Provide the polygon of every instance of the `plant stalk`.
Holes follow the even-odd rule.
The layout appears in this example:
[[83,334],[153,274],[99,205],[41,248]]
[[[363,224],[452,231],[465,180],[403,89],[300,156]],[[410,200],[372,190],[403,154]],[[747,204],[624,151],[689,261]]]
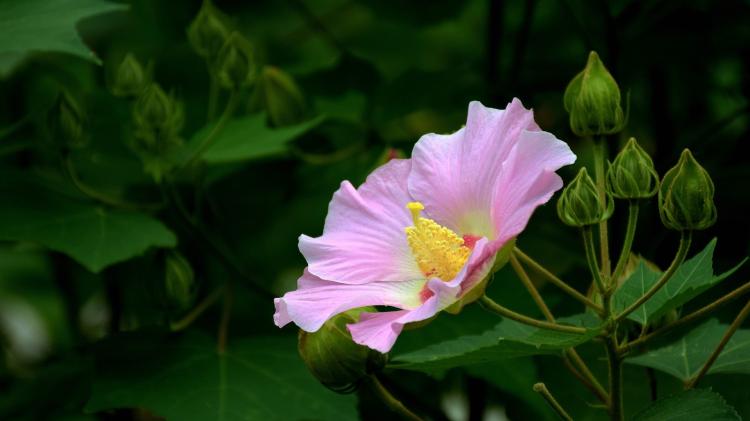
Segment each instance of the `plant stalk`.
[[573,421],[573,419],[565,410],[554,397],[549,391],[544,383],[539,382],[533,385],[533,390],[541,395],[560,418],[567,421]]
[[568,333],[584,334],[587,333],[587,329],[580,327],[564,325],[537,320],[515,312],[497,303],[485,295],[483,295],[478,301],[486,310],[521,323],[543,329],[551,330]]
[[619,281],[619,278],[628,262],[636,229],[639,210],[639,202],[630,199],[628,206],[628,221],[623,246],[612,276],[612,281],[616,286]]
[[404,417],[406,419],[412,421],[423,421],[421,417],[420,417],[410,410],[387,389],[379,380],[375,375],[371,375],[369,378],[372,387],[379,397],[390,409]]
[[[605,184],[605,172],[604,163],[607,159],[606,140],[604,136],[593,138],[594,144],[594,158],[595,180],[601,206],[606,209],[607,203]],[[601,263],[601,268],[604,278],[609,278],[610,272],[609,242],[608,237],[608,228],[607,221],[603,221],[598,224],[599,230],[600,255]]]

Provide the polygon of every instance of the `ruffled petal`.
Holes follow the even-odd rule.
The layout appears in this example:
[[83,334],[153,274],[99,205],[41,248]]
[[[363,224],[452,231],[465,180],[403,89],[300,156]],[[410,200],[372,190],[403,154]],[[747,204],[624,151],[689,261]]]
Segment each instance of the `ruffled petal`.
[[412,169],[408,183],[409,191],[414,198],[425,205],[425,213],[442,225],[452,229],[460,235],[469,234],[494,238],[495,233],[490,211],[493,201],[493,195],[505,161],[524,131],[539,129],[533,119],[533,113],[523,107],[519,100],[515,99],[503,111],[485,107],[479,102],[470,102],[466,127],[450,135],[429,134],[422,137],[415,146],[412,155]]
[[322,280],[305,270],[298,282],[299,289],[286,293],[283,297],[274,299],[275,308],[274,321],[279,328],[289,323],[293,322],[305,331],[312,332],[316,331],[330,318],[342,312],[355,308],[374,305],[390,306],[409,309],[417,307],[421,304],[420,293],[427,281],[419,280],[399,282],[374,282],[366,284],[344,284]]
[[375,313],[362,313],[359,322],[347,325],[354,341],[359,344],[364,345],[384,353],[390,350],[401,332],[405,324],[416,322],[428,319],[454,303],[473,286],[488,274],[494,260],[494,254],[491,250],[491,245],[486,238],[481,238],[476,244],[471,256],[462,270],[453,280],[446,282],[435,278],[428,281],[426,288],[431,294],[419,307],[409,310],[392,311]]
[[576,157],[567,144],[549,133],[541,131],[524,131],[503,165],[503,170],[496,184],[492,210],[492,218],[498,239],[503,242],[518,235],[525,227],[535,208],[547,202],[555,192],[563,186],[562,179],[554,172],[563,166],[575,163]]
[[343,182],[331,201],[322,236],[315,238],[302,235],[299,240],[299,249],[307,261],[310,273],[327,280],[347,284],[361,284],[378,281],[387,282],[411,280],[423,277],[407,243],[404,228],[412,224],[411,216],[405,206],[412,200],[407,190],[407,178],[411,168],[411,160],[392,160],[372,173],[357,190],[347,181]]

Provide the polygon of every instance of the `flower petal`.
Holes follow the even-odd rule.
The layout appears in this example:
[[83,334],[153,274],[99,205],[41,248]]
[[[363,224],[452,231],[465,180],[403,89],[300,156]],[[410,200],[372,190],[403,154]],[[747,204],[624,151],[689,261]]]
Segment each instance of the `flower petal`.
[[469,290],[488,274],[494,260],[494,254],[486,238],[482,238],[477,243],[467,263],[458,275],[452,280],[448,282],[435,278],[428,281],[426,287],[433,294],[420,306],[410,310],[391,311],[375,313],[362,313],[359,322],[347,325],[354,341],[359,344],[364,345],[384,353],[390,350],[401,332],[405,324],[428,319],[457,301],[465,292]]
[[421,303],[419,294],[425,284],[426,280],[420,280],[400,282],[374,282],[362,285],[344,284],[322,280],[305,270],[298,282],[299,289],[286,293],[283,297],[274,299],[276,311],[274,315],[274,322],[278,327],[282,327],[292,321],[305,331],[315,332],[330,318],[342,312],[355,308],[373,305],[382,305],[403,308],[417,308]]
[[520,139],[503,164],[503,170],[495,186],[494,202],[492,208],[492,218],[498,238],[503,242],[518,235],[525,227],[535,208],[547,202],[555,192],[562,187],[562,179],[554,172],[563,166],[574,163],[576,158],[567,144],[549,133],[541,131],[525,131],[520,135]]
[[327,280],[347,284],[361,284],[378,281],[387,282],[411,280],[423,277],[412,255],[403,229],[413,223],[405,205],[412,200],[407,191],[407,178],[411,168],[411,160],[392,160],[373,172],[357,190],[347,181],[343,182],[331,201],[322,236],[315,238],[302,235],[299,241],[299,248],[307,261],[310,273]]
[[502,171],[504,162],[519,139],[522,132],[528,130],[540,130],[533,119],[533,113],[523,107],[519,100],[515,99],[503,111],[485,107],[479,102],[470,102],[466,127],[450,135],[429,134],[422,137],[415,145],[412,156],[412,169],[408,183],[409,191],[414,198],[425,205],[425,213],[442,225],[452,229],[460,235],[469,234],[494,238],[495,232],[490,213],[497,182]]

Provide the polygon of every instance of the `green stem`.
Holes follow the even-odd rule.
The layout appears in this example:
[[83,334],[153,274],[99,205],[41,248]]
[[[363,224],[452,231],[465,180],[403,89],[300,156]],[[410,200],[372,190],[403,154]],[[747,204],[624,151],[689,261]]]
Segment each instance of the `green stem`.
[[750,299],[737,316],[723,336],[720,341],[699,372],[688,381],[686,382],[685,389],[691,389],[705,376],[725,347],[731,338],[741,325],[750,313]]
[[629,343],[620,350],[620,354],[625,354],[631,350],[646,343],[654,338],[674,329],[675,328],[687,324],[713,312],[722,306],[735,300],[744,294],[750,292],[750,282],[749,282],[736,289],[708,305],[685,316],[670,324],[664,326]]
[[618,352],[616,341],[614,336],[610,336],[605,339],[605,345],[607,356],[609,371],[609,387],[610,403],[609,407],[611,420],[615,421],[619,421],[623,420],[622,394],[622,360]]
[[583,334],[587,333],[587,329],[580,327],[564,325],[537,320],[515,312],[497,303],[485,295],[484,295],[479,299],[479,303],[487,310],[518,322],[543,329],[552,330],[561,332]]
[[220,118],[210,131],[200,142],[189,157],[185,162],[184,167],[189,167],[199,160],[201,156],[205,153],[215,140],[226,124],[231,118],[235,110],[238,103],[238,96],[236,92],[232,92],[225,108]]
[[413,421],[422,421],[422,418],[417,415],[410,410],[389,391],[379,380],[375,375],[371,375],[369,378],[372,387],[379,397],[390,409],[404,417],[405,419]]
[[[589,267],[591,273],[598,291],[603,298],[606,294],[606,290],[599,266],[597,260],[593,238],[590,225],[582,228],[582,233],[584,245],[585,253]],[[606,305],[604,308],[606,314],[608,314],[609,310]]]
[[85,184],[80,178],[70,156],[63,157],[63,165],[65,173],[76,188],[84,195],[103,204],[118,208],[129,210],[156,210],[163,204],[142,204],[132,203],[103,193]]
[[[607,202],[605,184],[605,174],[604,163],[607,157],[605,138],[602,136],[594,139],[594,159],[595,179],[601,205],[605,209],[607,206]],[[610,272],[609,242],[608,237],[608,226],[606,220],[599,223],[599,234],[600,250],[601,266],[602,272],[605,278],[609,278]]]
[[692,238],[692,231],[682,231],[678,250],[674,259],[666,272],[664,272],[657,282],[641,297],[615,317],[616,322],[617,321],[621,320],[641,306],[657,293],[669,280],[684,260],[689,250]]
[[540,383],[533,384],[533,390],[541,395],[559,417],[564,420],[569,421],[573,421],[573,419],[564,409],[549,391],[544,383]]
[[619,258],[612,276],[612,281],[616,286],[619,281],[619,279],[629,259],[637,224],[639,209],[639,202],[631,200],[628,207],[628,219],[626,231],[622,249]]
[[217,78],[211,68],[211,66],[208,66],[209,78],[209,91],[207,111],[207,122],[211,123],[215,119],[217,110],[218,102],[220,91],[218,82]]
[[185,329],[188,327],[202,314],[222,296],[225,286],[221,286],[207,296],[193,309],[181,319],[170,324],[170,329],[173,331],[180,331]]
[[530,267],[544,276],[554,285],[561,289],[569,295],[599,313],[603,313],[603,308],[599,305],[582,294],[570,286],[522,251],[516,247],[513,251],[514,254]]

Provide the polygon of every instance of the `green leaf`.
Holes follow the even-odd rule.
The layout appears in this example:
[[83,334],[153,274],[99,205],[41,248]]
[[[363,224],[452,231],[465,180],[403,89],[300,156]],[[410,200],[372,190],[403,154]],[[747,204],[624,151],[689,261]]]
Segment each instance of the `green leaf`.
[[88,412],[133,407],[145,408],[169,420],[338,420],[357,419],[355,395],[337,395],[320,385],[306,369],[297,353],[296,339],[292,337],[256,337],[230,343],[225,355],[217,354],[215,341],[202,335],[168,336],[125,334],[106,340],[96,348],[96,369],[92,389],[92,395],[86,406]]
[[[714,275],[712,262],[716,241],[715,237],[703,250],[692,258],[684,262],[675,272],[671,279],[652,297],[627,317],[641,324],[650,324],[664,315],[669,311],[684,304],[711,287],[734,273],[747,259],[745,259],[733,268],[719,275]],[[634,272],[615,293],[613,299],[615,308],[618,312],[623,310],[643,296],[657,281],[662,273],[652,270],[641,261]]]
[[681,421],[685,420],[696,421],[736,421],[741,419],[736,410],[727,404],[721,395],[706,389],[699,389],[685,391],[676,395],[659,400],[633,417],[633,421]]
[[[282,154],[286,152],[288,143],[318,125],[325,119],[321,116],[296,125],[275,128],[267,127],[266,118],[264,114],[253,115],[234,119],[228,122],[218,135],[213,144],[205,153],[202,158],[209,163],[227,163],[265,158]],[[209,133],[214,125],[209,125],[198,131],[191,139],[185,149],[187,151],[193,150]]]
[[394,356],[390,365],[394,368],[432,372],[444,370],[455,367],[490,362],[531,355],[555,353],[560,350],[578,345],[591,339],[598,333],[598,329],[591,329],[585,334],[568,333],[536,328],[507,319],[504,319],[494,327],[482,333],[463,336],[429,345],[420,349]]
[[12,178],[18,178],[2,172],[0,176],[8,181],[8,185],[0,182],[0,240],[35,242],[68,255],[93,272],[98,272],[109,265],[126,260],[141,254],[151,247],[174,247],[177,241],[175,235],[158,220],[144,213],[106,208],[91,202],[78,201],[62,194],[50,191],[35,183],[17,180],[11,184]]
[[76,24],[84,18],[112,11],[127,9],[126,5],[113,3],[101,0],[26,0],[22,1],[12,0],[0,0],[0,72],[0,76],[4,76],[31,52],[62,52],[72,54],[97,63],[101,62],[95,55],[82,41],[76,29]]
[[[720,341],[729,326],[719,323],[715,318],[704,323],[670,343],[666,345],[635,357],[627,358],[625,362],[654,368],[668,373],[684,381],[688,380],[698,372]],[[750,374],[750,330],[741,329],[736,331],[718,358],[709,370],[708,374],[729,373]]]

